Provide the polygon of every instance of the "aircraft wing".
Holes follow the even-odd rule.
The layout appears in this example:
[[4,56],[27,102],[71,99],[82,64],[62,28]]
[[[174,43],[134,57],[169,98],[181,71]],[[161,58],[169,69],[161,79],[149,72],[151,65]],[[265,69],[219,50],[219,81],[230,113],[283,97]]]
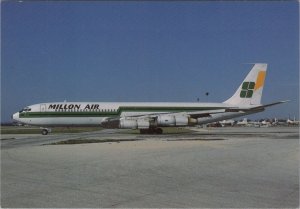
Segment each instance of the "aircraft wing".
[[115,118],[116,117],[112,118],[109,117],[105,119],[105,120],[101,122],[101,126],[105,128],[113,128],[120,127],[121,121],[134,121],[134,120],[142,122],[143,121],[147,121],[150,123],[155,121],[159,118],[163,117],[164,119],[162,120],[167,121],[171,118],[174,117],[185,118],[187,119],[186,123],[191,120],[195,123],[196,123],[196,119],[202,117],[209,117],[214,114],[223,113],[224,113],[226,109],[216,109],[214,110],[195,111],[189,112],[166,112],[151,114],[141,114],[137,115],[123,116]]
[[145,114],[141,114],[137,115],[127,116],[129,118],[154,118],[160,115],[175,115],[173,116],[180,115],[187,115],[193,118],[206,117],[208,117],[213,114],[222,113],[226,112],[226,109],[218,109],[214,110],[208,110],[200,111],[182,112],[166,112],[158,113],[152,114],[154,113]]

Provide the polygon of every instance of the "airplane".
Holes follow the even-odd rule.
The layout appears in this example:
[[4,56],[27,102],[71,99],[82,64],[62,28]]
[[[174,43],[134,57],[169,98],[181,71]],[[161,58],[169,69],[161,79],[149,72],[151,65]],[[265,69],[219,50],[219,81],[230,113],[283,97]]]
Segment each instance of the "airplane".
[[292,121],[289,117],[286,122],[288,125],[299,125],[299,121],[296,121],[295,117],[295,115],[293,120]]
[[[260,112],[265,110],[265,108],[271,106],[287,102],[288,101],[280,101],[264,105],[260,103],[266,75],[267,64],[257,62],[237,89],[233,96],[221,103],[198,103],[145,102],[133,103],[135,102],[118,103],[114,102],[58,102],[42,103],[31,105],[24,108],[20,111],[13,114],[12,119],[25,124],[50,127],[55,126],[98,125],[104,128],[135,129],[139,129],[141,134],[162,134],[162,127],[179,127],[200,125],[230,119]],[[52,129],[42,128],[42,135],[46,135]]]
[[237,122],[236,125],[239,126],[248,126],[248,119],[247,118],[243,118],[243,120]]
[[243,118],[243,120],[237,122],[236,125],[236,126],[251,127],[270,127],[272,124],[269,122],[265,120],[261,121],[253,121],[246,119],[248,118]]
[[222,127],[228,126],[232,126],[237,123],[233,120],[231,119],[227,120],[223,120],[218,122],[220,123]]

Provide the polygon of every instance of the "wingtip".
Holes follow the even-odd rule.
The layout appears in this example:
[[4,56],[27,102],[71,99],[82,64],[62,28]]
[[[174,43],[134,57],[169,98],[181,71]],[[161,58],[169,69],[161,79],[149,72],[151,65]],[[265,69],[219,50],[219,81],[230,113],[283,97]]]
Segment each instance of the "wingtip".
[[280,101],[280,103],[284,103],[292,101],[290,100],[282,100],[284,101]]

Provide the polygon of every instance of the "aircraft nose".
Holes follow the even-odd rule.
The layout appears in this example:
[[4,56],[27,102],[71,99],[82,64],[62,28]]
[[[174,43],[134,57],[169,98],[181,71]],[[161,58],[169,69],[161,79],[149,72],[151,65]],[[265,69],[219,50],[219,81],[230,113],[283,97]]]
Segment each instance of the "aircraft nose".
[[12,119],[16,121],[20,120],[19,119],[19,113],[17,113],[19,112],[15,113],[12,115]]

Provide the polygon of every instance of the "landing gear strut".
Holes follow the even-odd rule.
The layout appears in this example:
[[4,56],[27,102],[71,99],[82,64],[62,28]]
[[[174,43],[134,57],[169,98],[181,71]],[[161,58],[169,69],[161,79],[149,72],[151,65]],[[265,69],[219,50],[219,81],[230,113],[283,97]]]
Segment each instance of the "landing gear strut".
[[140,129],[140,134],[162,134],[163,132],[164,131],[160,128],[151,128],[149,129]]

